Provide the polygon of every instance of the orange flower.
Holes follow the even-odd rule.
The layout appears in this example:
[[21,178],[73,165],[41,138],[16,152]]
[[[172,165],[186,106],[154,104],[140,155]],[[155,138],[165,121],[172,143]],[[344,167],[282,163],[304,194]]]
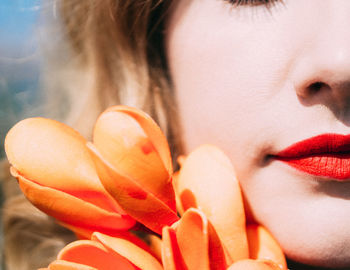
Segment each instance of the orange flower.
[[102,182],[106,189],[118,203],[129,215],[155,232],[161,234],[163,226],[172,224],[179,219],[176,212],[175,195],[172,183],[172,175],[173,171],[169,147],[165,137],[155,122],[146,114],[138,110],[124,106],[115,106],[105,111],[98,119],[94,131],[93,144],[87,144],[90,150],[97,168],[97,172]]
[[[178,206],[180,213],[192,207],[200,209],[208,219],[215,229],[222,244],[226,257],[227,266],[233,264],[229,269],[250,269],[248,268],[237,268],[241,265],[251,265],[254,270],[253,265],[262,265],[264,270],[268,265],[273,269],[278,265],[283,269],[287,269],[285,258],[281,249],[278,244],[266,229],[259,225],[246,225],[245,215],[241,190],[232,165],[230,161],[220,149],[210,145],[203,145],[195,150],[186,158],[182,158],[182,166],[179,173],[175,179],[174,183],[179,205]],[[273,268],[270,261],[275,261]]]
[[162,263],[165,270],[180,270],[184,269],[193,270],[199,269],[208,270],[225,270],[223,269],[236,270],[242,269],[249,270],[276,270],[287,269],[285,263],[284,256],[276,242],[267,231],[260,226],[256,225],[249,226],[248,231],[248,237],[250,256],[241,260],[238,260],[233,263],[225,258],[224,248],[214,227],[206,217],[200,210],[193,208],[189,208],[184,214],[178,223],[174,223],[172,227],[163,227]]
[[220,149],[210,145],[203,145],[195,150],[184,160],[175,185],[175,189],[180,200],[180,208],[187,209],[191,207],[200,208],[212,223],[225,247],[229,257],[234,261],[247,258],[249,257],[249,251],[246,233],[246,225],[243,201],[239,185],[232,165],[230,161]]
[[5,145],[7,155],[12,167],[11,172],[17,178],[24,193],[33,204],[46,213],[56,218],[64,225],[84,237],[89,237],[94,230],[112,235],[117,234],[118,230],[131,228],[135,223],[134,218],[160,235],[163,226],[170,225],[179,219],[176,212],[175,196],[172,184],[172,162],[167,141],[157,124],[146,114],[138,110],[124,106],[115,106],[102,113],[95,125],[93,136],[93,143],[87,143],[83,137],[71,128],[61,123],[49,119],[35,118],[24,120],[13,127],[7,135]]
[[[268,270],[287,269],[284,256],[278,244],[266,229],[256,224],[246,224],[246,220],[241,190],[230,161],[218,148],[208,145],[201,146],[186,157],[181,157],[181,170],[174,174],[168,145],[166,139],[154,121],[146,114],[138,110],[123,106],[116,106],[105,111],[97,120],[93,135],[93,143],[87,143],[84,138],[72,129],[56,121],[40,118],[27,119],[17,124],[7,135],[5,145],[9,161],[12,165],[11,172],[17,178],[24,193],[32,203],[81,236],[92,239],[73,242],[63,249],[56,260],[46,269],[55,270],[137,269],[194,270],[200,269],[207,270],[221,269],[238,270]],[[152,246],[148,247],[139,239],[127,232],[120,231],[129,229],[135,223],[134,219],[162,236],[162,241],[154,235],[150,237]],[[176,191],[177,207],[182,216],[180,220],[177,216],[173,183]],[[162,265],[156,258],[161,251]]]
[[16,177],[23,192],[30,201],[42,211],[55,218],[78,234],[89,238],[89,233],[81,233],[89,231],[98,231],[113,235],[121,230],[130,229],[136,222],[127,215],[105,190],[98,177],[84,138],[70,127],[56,121],[42,118],[32,118],[21,121],[12,128],[6,136],[5,147],[8,159],[12,166],[11,173]]
[[126,234],[121,237],[111,237],[98,233],[94,233],[91,241],[85,240],[75,241],[64,248],[59,254],[56,261],[50,264],[47,270],[93,270],[97,269],[101,270],[116,269],[145,269],[184,270],[223,270],[227,269],[232,270],[277,270],[286,269],[284,265],[279,264],[282,257],[278,246],[268,233],[260,226],[255,225],[247,229],[248,233],[249,244],[252,244],[250,258],[239,260],[235,263],[227,262],[225,258],[224,248],[213,226],[206,217],[200,210],[193,208],[189,208],[184,214],[181,219],[170,227],[163,226],[162,241],[155,241],[156,245],[160,245],[161,253],[161,265],[148,247],[140,240],[130,234]]
[[131,270],[143,269],[156,270],[161,270],[163,269],[159,261],[148,252],[147,248],[141,247],[138,243],[134,243],[132,239],[118,238],[105,235],[98,233],[94,233],[91,240],[79,240],[71,243],[64,248],[58,255],[57,260],[51,263],[46,270],[112,270],[116,269]]
[[196,269],[206,270],[213,269],[226,269],[227,264],[226,262],[223,248],[216,232],[214,228],[202,212],[196,209],[192,208],[186,211],[178,223],[175,224],[171,227],[163,227],[163,238],[162,257],[163,265],[165,270]]

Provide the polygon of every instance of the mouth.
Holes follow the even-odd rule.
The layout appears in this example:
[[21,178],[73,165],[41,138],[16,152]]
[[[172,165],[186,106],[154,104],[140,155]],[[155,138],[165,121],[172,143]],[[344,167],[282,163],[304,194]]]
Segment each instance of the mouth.
[[275,160],[281,161],[298,170],[315,176],[323,177],[340,181],[350,180],[350,135],[328,134],[322,134],[293,144],[275,155],[270,156]]

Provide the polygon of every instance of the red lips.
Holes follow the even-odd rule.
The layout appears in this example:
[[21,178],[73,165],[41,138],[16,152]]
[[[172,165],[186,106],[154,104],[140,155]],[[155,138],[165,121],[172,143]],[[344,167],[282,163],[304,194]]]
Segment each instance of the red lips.
[[312,175],[330,178],[337,180],[343,180],[347,179],[350,180],[350,135],[326,134],[322,134],[296,143],[288,147],[272,157],[275,159],[281,161],[299,170]]

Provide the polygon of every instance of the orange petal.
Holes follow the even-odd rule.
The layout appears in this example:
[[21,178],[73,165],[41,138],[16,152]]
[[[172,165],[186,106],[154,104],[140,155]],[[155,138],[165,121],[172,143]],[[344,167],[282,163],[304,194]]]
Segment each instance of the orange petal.
[[[198,263],[202,264],[199,269],[204,269],[219,270],[226,269],[226,264],[224,251],[220,240],[214,228],[207,218],[200,210],[193,208],[187,210],[176,226],[176,235],[180,250],[189,269],[196,269]],[[209,263],[209,269],[208,266],[208,261]]]
[[187,210],[183,216],[177,227],[176,236],[178,243],[180,251],[189,270],[202,269],[210,269],[209,258],[208,249],[209,251],[209,246],[207,226],[207,221],[205,218],[204,220],[192,210]]
[[92,203],[106,210],[122,213],[121,209],[105,190],[99,180],[92,160],[86,146],[86,140],[77,132],[68,126],[53,120],[42,118],[31,118],[18,122],[8,133],[5,140],[5,150],[10,163],[23,177],[40,185],[63,191],[81,199]]
[[102,231],[108,233],[114,233],[121,229],[127,229],[134,225],[134,220],[127,216],[121,216],[120,214],[113,212],[109,212],[90,203],[84,201],[69,194],[50,188],[41,186],[33,182],[18,174],[18,173],[14,168],[10,168],[12,173],[19,181],[20,188],[26,196],[37,208],[51,216],[63,222],[71,225],[74,231],[74,227],[83,228],[93,231]]
[[186,266],[183,258],[180,251],[176,237],[176,233],[174,229],[170,227],[166,226],[163,228],[162,237],[163,241],[162,250],[162,259],[164,270],[185,270],[189,269]]
[[87,240],[79,240],[69,244],[63,249],[60,252],[57,257],[59,261],[60,260],[71,262],[93,267],[100,270],[127,269],[133,270],[138,269],[134,265],[123,256],[119,255],[118,253],[110,252],[105,246],[98,242]]
[[262,226],[253,224],[247,226],[247,232],[249,247],[250,259],[264,259],[271,260],[275,262],[283,269],[287,269],[286,260],[281,248],[277,242],[269,232]]
[[[153,251],[150,246],[147,245],[145,241],[142,240],[138,237],[129,231],[119,230],[118,231],[114,231],[108,234],[110,236],[124,239],[129,241],[133,243],[139,247],[152,254],[153,256]],[[88,229],[84,228],[78,228],[71,225],[65,223],[59,222],[62,226],[66,227],[71,230],[75,232],[79,239],[80,240],[90,240],[93,233],[97,231],[97,230]]]
[[214,226],[208,221],[209,246],[209,253],[210,269],[213,270],[222,270],[227,268],[227,264],[231,264],[231,260],[228,260],[230,261],[226,263],[225,254],[224,249],[217,233],[215,230]]
[[234,170],[230,161],[220,149],[210,145],[203,145],[192,152],[186,159],[180,171],[177,187],[177,192],[181,199],[184,210],[190,207],[197,207],[201,209],[208,218],[215,228],[224,246],[233,260],[238,260],[250,257],[249,254],[245,228],[245,216],[241,191],[239,184],[236,178]]
[[[91,239],[97,241],[100,243],[107,249],[115,254],[119,254],[125,258],[136,266],[141,269],[157,270],[161,270],[163,269],[161,265],[156,258],[149,253],[129,241],[124,239],[111,237],[100,233],[94,233]],[[123,270],[124,268],[118,268]],[[117,267],[113,269],[117,269]]]
[[176,208],[178,213],[179,213],[181,217],[185,211],[184,210],[181,202],[180,195],[178,193],[178,187],[179,171],[177,171],[173,173],[173,185],[175,193],[176,203]]
[[241,260],[231,265],[227,270],[281,270],[279,266],[275,263],[271,261],[265,260],[255,260],[248,259],[244,260]]
[[98,270],[97,268],[80,264],[76,263],[59,260],[56,260],[50,264],[48,268],[42,269],[37,269],[40,270]]
[[[67,228],[74,232],[78,240],[90,240],[91,238],[92,233],[96,231],[97,230],[92,229],[77,227],[73,225],[68,224],[61,221],[58,221],[58,223],[62,226]],[[108,235],[115,236],[115,234],[113,233],[111,233]],[[116,233],[120,231],[115,232]]]
[[152,193],[175,211],[175,202],[174,193],[171,182],[172,166],[169,147],[165,137],[156,123],[145,113],[137,109],[124,106],[115,106],[102,113],[95,125],[93,140],[94,144],[104,158],[121,173],[129,176],[140,184],[146,190]]
[[155,235],[149,234],[146,239],[147,242],[149,242],[149,246],[151,254],[155,256],[159,261],[161,261],[162,255],[161,256],[162,245],[162,241],[159,237]]
[[88,147],[91,151],[99,175],[102,182],[108,191],[118,203],[129,215],[155,232],[160,234],[162,231],[162,227],[166,225],[170,225],[179,219],[176,212],[153,194],[144,189],[138,182],[131,178],[122,174],[106,160],[101,155],[93,144],[89,143]]

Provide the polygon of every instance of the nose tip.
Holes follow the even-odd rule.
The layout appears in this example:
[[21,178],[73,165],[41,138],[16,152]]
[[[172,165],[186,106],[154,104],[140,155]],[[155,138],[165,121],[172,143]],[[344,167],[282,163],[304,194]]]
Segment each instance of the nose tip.
[[333,46],[324,46],[322,51],[321,48],[316,49],[303,59],[299,70],[299,75],[296,80],[295,89],[298,96],[305,101],[312,103],[323,103],[338,102],[346,100],[350,100],[350,41],[348,45],[333,44]]
[[[295,87],[297,95],[301,99],[305,102],[311,105],[317,103],[321,103],[325,105],[332,105],[332,107],[339,105],[346,105],[350,107],[350,64],[349,62],[349,67],[341,69],[330,69],[326,72],[319,72],[315,71],[313,75],[307,76],[297,85]],[[343,104],[346,100],[349,104]]]
[[325,7],[320,9],[320,16],[309,22],[315,27],[312,32],[306,31],[303,37],[303,43],[297,56],[295,62],[295,70],[294,85],[297,95],[305,101],[312,103],[317,102],[333,102],[345,99],[350,100],[350,64],[350,33],[349,29],[350,23],[350,16],[348,16],[350,9],[350,1],[343,0],[340,5],[334,1],[324,1]]

